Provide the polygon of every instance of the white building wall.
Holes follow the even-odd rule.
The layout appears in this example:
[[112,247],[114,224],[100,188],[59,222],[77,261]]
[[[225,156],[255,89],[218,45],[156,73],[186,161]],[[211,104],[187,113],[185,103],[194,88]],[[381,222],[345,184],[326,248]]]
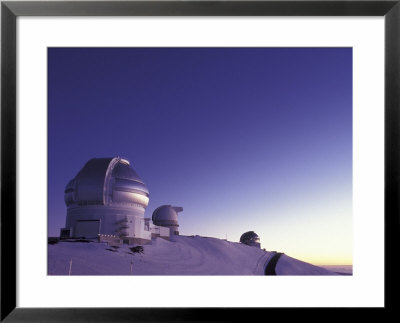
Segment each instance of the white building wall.
[[151,233],[159,235],[162,237],[169,237],[170,235],[170,230],[169,228],[155,225],[153,223],[149,223],[149,228]]
[[166,227],[160,227],[160,236],[165,237],[169,237],[170,235],[170,229]]
[[140,238],[148,240],[151,240],[151,232],[149,231],[144,231],[141,233],[142,235]]
[[[82,220],[100,220],[99,234],[118,235],[123,231],[127,233],[127,236],[148,239],[150,234],[145,233],[144,228],[144,210],[139,208],[124,208],[112,207],[101,205],[94,205],[92,206],[81,206],[74,208],[72,207],[68,208],[66,223],[66,228],[71,229],[71,236],[75,236],[75,229],[77,221]],[[125,224],[126,228],[122,228]]]

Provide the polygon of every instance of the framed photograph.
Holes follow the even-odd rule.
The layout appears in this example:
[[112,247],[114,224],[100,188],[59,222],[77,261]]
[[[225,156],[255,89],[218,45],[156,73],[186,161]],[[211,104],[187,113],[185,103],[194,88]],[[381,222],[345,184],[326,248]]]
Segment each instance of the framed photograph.
[[332,308],[357,308],[394,309],[392,294],[398,283],[392,254],[398,253],[399,210],[398,195],[399,24],[400,4],[396,1],[265,1],[66,1],[3,1],[1,7],[1,90],[2,184],[1,211],[1,320],[8,322],[36,320],[57,322],[112,321],[236,321],[240,314],[262,315],[269,309]]

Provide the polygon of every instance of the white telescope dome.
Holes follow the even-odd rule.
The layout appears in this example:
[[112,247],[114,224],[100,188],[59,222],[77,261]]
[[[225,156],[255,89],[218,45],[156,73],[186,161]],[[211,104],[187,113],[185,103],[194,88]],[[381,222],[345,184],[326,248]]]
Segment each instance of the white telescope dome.
[[112,158],[96,158],[90,159],[78,173],[67,185],[65,189],[65,202],[68,207],[76,205],[97,205],[136,204],[146,209],[149,201],[149,193],[147,188],[144,183],[137,174],[130,166],[129,161],[118,157]]
[[93,158],[88,161],[73,179],[69,181],[65,188],[64,195],[67,211],[66,224],[62,231],[63,237],[75,237],[98,238],[106,236],[122,239],[128,243],[146,243],[151,241],[151,233],[144,228],[144,214],[149,202],[149,192],[146,186],[136,172],[132,169],[128,160],[117,157],[110,158]]
[[163,205],[157,208],[156,208],[152,215],[152,220],[154,224],[159,226],[170,227],[171,231],[175,234],[178,234],[177,228],[179,227],[178,220],[178,214],[176,213],[183,211],[183,207],[174,207],[170,205]]

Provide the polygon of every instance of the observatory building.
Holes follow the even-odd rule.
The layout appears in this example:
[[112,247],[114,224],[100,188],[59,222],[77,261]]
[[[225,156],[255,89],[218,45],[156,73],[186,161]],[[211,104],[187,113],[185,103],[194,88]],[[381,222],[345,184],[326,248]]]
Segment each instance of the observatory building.
[[242,243],[250,246],[254,246],[260,248],[260,239],[258,235],[253,231],[249,231],[244,233],[243,233],[240,238],[240,242]]
[[157,208],[156,208],[152,215],[152,220],[154,224],[159,226],[166,227],[170,229],[170,234],[173,235],[179,235],[178,227],[179,227],[178,221],[178,217],[177,213],[183,211],[183,207],[174,207],[170,205],[163,205]]
[[129,243],[142,243],[151,239],[151,233],[144,230],[144,213],[149,201],[149,193],[147,187],[130,165],[129,161],[118,157],[112,158],[96,158],[90,159],[72,180],[66,185],[64,198],[67,208],[66,226],[61,231],[61,237],[75,237],[96,238],[100,235],[111,235],[120,237]]
[[177,213],[184,209],[163,204],[153,212],[153,223],[147,218],[143,218],[149,202],[149,192],[145,184],[131,166],[129,161],[120,157],[111,158],[94,158],[89,160],[73,179],[68,182],[64,192],[64,197],[67,208],[66,226],[61,229],[60,238],[86,238],[90,239],[97,238],[101,241],[106,241],[115,243],[142,244],[150,243],[152,237],[160,237],[169,239],[170,235],[178,234],[178,224]]

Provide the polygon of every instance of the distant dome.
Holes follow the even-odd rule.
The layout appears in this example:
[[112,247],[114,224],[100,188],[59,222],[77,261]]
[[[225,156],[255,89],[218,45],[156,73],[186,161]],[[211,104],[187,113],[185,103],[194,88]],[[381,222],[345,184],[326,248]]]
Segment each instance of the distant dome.
[[76,205],[136,205],[146,209],[149,201],[149,191],[143,182],[134,170],[130,166],[129,161],[118,157],[112,158],[96,158],[90,159],[72,180],[67,183],[64,194],[65,202],[68,207]]
[[243,233],[240,238],[240,242],[247,245],[252,246],[260,246],[260,239],[258,235],[253,231],[250,231]]

